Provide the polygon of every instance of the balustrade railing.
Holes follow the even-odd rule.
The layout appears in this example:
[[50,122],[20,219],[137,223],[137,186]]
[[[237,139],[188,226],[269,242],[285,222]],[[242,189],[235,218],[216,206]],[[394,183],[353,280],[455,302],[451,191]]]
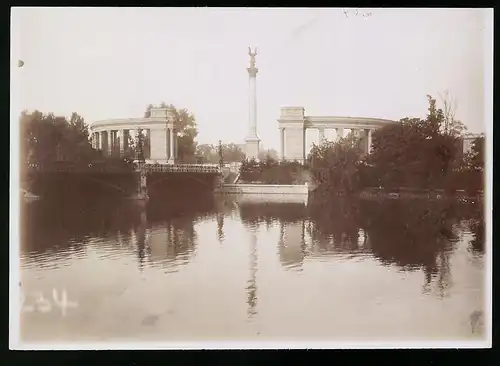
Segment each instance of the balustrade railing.
[[145,164],[144,167],[148,172],[186,172],[209,173],[219,173],[221,168],[216,164],[165,164],[167,165],[159,164]]
[[220,167],[216,164],[145,164],[141,165],[137,164],[131,164],[127,166],[119,166],[96,164],[81,165],[59,164],[43,165],[36,163],[28,164],[28,171],[46,172],[50,172],[54,173],[58,172],[75,173],[121,173],[137,171],[143,169],[147,172],[168,172],[213,173],[220,173]]

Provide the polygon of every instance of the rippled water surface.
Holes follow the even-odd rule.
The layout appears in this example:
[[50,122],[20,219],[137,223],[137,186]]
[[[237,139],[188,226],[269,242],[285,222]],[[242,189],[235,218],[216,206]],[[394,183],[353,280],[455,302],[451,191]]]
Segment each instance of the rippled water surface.
[[89,204],[67,205],[43,202],[33,202],[22,206],[21,285],[24,301],[21,319],[21,336],[24,341],[48,342],[89,341],[276,340],[462,340],[483,336],[482,317],[484,290],[484,226],[480,207],[473,206],[405,204],[395,202],[371,203],[338,201],[329,203],[259,203],[232,198],[189,201],[188,197],[180,203],[166,200],[143,207],[131,202],[94,205]]

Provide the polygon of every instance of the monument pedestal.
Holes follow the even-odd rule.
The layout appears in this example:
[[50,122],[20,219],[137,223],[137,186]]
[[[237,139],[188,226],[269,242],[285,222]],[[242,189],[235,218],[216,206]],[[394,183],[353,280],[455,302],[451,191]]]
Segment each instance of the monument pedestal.
[[251,159],[253,158],[258,159],[259,152],[260,146],[260,139],[257,137],[250,137],[252,138],[247,138],[245,141],[246,145],[245,146],[245,151],[246,157],[247,159]]

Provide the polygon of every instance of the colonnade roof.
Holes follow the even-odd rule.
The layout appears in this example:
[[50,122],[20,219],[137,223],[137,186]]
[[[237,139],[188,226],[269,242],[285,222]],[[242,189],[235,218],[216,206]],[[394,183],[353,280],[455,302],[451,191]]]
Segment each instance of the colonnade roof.
[[290,125],[289,127],[296,126],[297,123],[303,123],[304,128],[347,128],[345,129],[354,128],[377,128],[385,125],[398,123],[397,121],[386,119],[366,117],[331,116],[304,116],[303,118],[292,116],[281,116],[278,120],[280,126],[286,127]]
[[167,124],[172,124],[172,122],[167,119],[163,117],[149,117],[147,118],[144,117],[140,118],[127,118],[111,119],[96,121],[92,122],[90,126],[91,131],[97,132],[100,131],[104,131],[112,129],[123,129],[146,128],[151,128],[166,127]]
[[396,123],[396,121],[387,119],[376,118],[368,117],[363,117],[341,116],[305,116],[304,118],[306,122],[312,122],[317,123],[315,122],[328,123],[363,123],[384,124],[389,124]]

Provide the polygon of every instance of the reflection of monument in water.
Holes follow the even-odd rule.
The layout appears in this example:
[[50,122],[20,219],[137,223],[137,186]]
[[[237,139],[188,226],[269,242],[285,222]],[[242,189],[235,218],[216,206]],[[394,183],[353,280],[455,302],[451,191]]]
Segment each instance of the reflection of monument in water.
[[217,237],[219,242],[220,242],[221,244],[224,239],[224,231],[223,233],[224,225],[224,214],[219,212],[216,214],[217,226]]
[[246,288],[247,292],[248,314],[250,318],[256,314],[257,296],[257,285],[256,278],[258,262],[257,247],[257,238],[255,230],[251,230],[250,233],[250,278],[247,283],[248,284]]
[[305,230],[305,222],[302,220],[298,222],[285,222],[280,219],[280,235],[278,245],[278,250],[281,263],[285,268],[291,268],[300,269],[302,265],[306,255]]

